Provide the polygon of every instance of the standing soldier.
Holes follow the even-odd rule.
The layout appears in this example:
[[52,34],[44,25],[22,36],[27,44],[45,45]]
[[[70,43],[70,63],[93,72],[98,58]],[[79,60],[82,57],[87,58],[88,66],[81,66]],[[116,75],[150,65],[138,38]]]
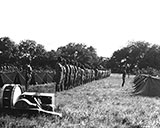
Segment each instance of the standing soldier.
[[63,57],[62,61],[61,65],[62,63],[63,73],[62,87],[62,91],[65,90],[66,86],[66,78],[67,72],[66,65],[66,61]]
[[125,83],[126,73],[126,69],[125,67],[122,73],[122,87],[123,87]]
[[73,64],[73,60],[68,61],[70,62],[70,76],[69,85],[69,89],[72,88],[73,88],[74,80],[75,71],[74,68]]
[[69,79],[70,75],[69,77],[70,73],[70,68],[68,62],[68,60],[66,60],[65,69],[66,69],[65,82],[64,81],[65,85],[65,90],[67,90],[69,86]]
[[27,64],[26,67],[26,83],[25,87],[26,91],[27,91],[32,78],[32,68],[30,64]]
[[31,56],[26,56],[27,61],[26,59],[25,70],[25,74],[26,80],[25,87],[26,91],[27,91],[32,78],[32,73],[33,71],[31,65]]
[[122,68],[123,69],[122,74],[122,88],[124,86],[125,82],[125,80],[127,72],[126,69],[127,71],[127,67],[128,55],[127,57],[121,60]]
[[62,91],[63,77],[63,67],[61,63],[62,63],[62,58],[60,57],[58,57],[57,62],[55,66],[56,75],[55,76],[56,87],[56,91]]
[[74,77],[73,86],[76,87],[77,85],[77,81],[78,69],[78,64],[75,60],[73,64],[75,65],[73,65],[74,67]]

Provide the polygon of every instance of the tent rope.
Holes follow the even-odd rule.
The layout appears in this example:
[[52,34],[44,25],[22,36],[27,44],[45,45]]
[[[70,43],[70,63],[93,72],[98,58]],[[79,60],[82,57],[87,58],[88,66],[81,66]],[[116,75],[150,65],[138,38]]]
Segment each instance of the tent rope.
[[1,73],[12,83],[13,82],[5,73]]

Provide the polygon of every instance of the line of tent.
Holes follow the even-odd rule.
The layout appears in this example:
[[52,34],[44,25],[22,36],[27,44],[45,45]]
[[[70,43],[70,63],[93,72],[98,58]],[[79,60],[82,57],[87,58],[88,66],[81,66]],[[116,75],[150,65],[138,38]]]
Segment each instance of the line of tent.
[[[18,84],[25,85],[26,83],[26,72],[24,71],[16,71],[14,72],[1,72],[0,75],[0,87],[1,87],[5,84]],[[54,72],[42,71],[33,71],[32,76],[31,82],[30,83],[31,85],[40,84],[49,83],[54,82],[54,77],[55,73]]]
[[134,82],[133,89],[133,94],[136,95],[148,96],[151,97],[156,96],[160,96],[160,77],[150,76],[152,75],[139,74],[141,75],[136,76],[134,79],[133,84]]

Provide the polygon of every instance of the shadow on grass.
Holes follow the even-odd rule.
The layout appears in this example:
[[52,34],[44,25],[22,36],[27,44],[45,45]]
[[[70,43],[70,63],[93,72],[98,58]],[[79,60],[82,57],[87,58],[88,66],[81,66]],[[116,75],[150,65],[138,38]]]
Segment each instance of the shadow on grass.
[[56,115],[48,114],[47,114],[43,112],[37,111],[39,110],[34,110],[20,109],[0,109],[0,117],[9,116],[16,117],[20,117],[18,118],[23,117],[30,119],[32,116],[34,118],[39,116],[43,116],[47,117],[51,116],[57,118],[61,119],[60,118],[60,117]]
[[18,109],[1,109],[0,112],[0,116],[6,116],[21,117],[27,117],[25,118],[35,117],[41,114],[39,113],[41,112],[37,111],[33,110],[35,111],[32,110],[28,110],[22,109],[24,110]]

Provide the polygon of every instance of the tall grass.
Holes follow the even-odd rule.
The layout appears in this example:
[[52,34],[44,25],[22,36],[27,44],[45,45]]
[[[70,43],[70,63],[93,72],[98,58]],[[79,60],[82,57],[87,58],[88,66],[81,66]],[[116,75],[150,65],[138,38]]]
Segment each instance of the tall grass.
[[[56,101],[57,109],[63,113],[63,117],[61,118],[52,115],[40,114],[30,114],[26,113],[22,114],[12,113],[7,114],[1,111],[0,118],[0,127],[23,128],[23,127],[30,128],[74,128],[143,128],[141,127],[148,128],[160,128],[160,101],[159,97],[149,98],[151,97],[133,96],[132,93],[132,84],[133,76],[130,76],[130,78],[126,78],[126,82],[123,88],[121,86],[122,81],[121,80],[121,76],[117,74],[113,74],[108,78],[92,82],[81,86],[76,87],[72,89],[57,93],[56,96]],[[51,92],[52,88],[55,84],[51,84],[42,89],[42,88],[34,86],[30,88],[30,91],[36,91],[40,89],[44,92]]]

